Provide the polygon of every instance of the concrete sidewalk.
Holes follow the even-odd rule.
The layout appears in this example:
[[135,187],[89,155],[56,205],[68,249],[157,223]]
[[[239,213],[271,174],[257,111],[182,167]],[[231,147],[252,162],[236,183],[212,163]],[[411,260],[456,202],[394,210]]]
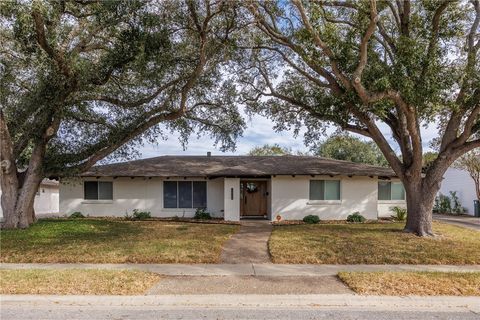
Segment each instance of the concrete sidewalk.
[[342,271],[361,272],[388,271],[429,271],[452,272],[480,272],[480,265],[331,265],[261,264],[252,263],[246,264],[83,264],[79,263],[65,264],[54,264],[26,263],[22,264],[2,263],[0,269],[48,269],[52,270],[69,269],[107,269],[116,270],[125,269],[147,271],[172,276],[272,276],[332,276]]

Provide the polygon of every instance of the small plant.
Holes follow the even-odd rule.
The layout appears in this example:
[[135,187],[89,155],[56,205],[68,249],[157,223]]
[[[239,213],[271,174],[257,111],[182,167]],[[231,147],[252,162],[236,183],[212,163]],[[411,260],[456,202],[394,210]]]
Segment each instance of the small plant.
[[211,214],[209,212],[202,208],[197,208],[194,217],[194,219],[205,220],[207,220],[212,219]]
[[138,209],[134,209],[132,214],[130,215],[127,210],[124,217],[126,221],[127,220],[134,221],[142,220],[146,220],[151,218],[151,213],[147,211],[139,211]]
[[404,208],[396,206],[395,206],[390,209],[394,214],[391,217],[396,221],[405,221],[407,217],[407,210]]
[[303,218],[303,222],[304,222],[308,224],[316,224],[320,222],[320,218],[316,215],[308,215]]
[[435,201],[434,208],[434,212],[443,214],[452,212],[451,202],[450,197],[447,196],[440,193],[436,198]]
[[151,213],[147,211],[141,211],[137,209],[134,209],[133,212],[132,216],[132,220],[146,220],[151,218]]
[[73,212],[69,217],[69,219],[78,219],[85,218],[85,217],[82,213],[77,211],[78,212]]
[[366,221],[366,218],[362,216],[359,212],[354,212],[354,213],[348,216],[346,220],[349,222],[360,223],[362,223]]
[[465,209],[463,208],[457,195],[457,192],[455,191],[450,191],[450,196],[452,207],[451,212],[456,214],[460,214],[464,213]]

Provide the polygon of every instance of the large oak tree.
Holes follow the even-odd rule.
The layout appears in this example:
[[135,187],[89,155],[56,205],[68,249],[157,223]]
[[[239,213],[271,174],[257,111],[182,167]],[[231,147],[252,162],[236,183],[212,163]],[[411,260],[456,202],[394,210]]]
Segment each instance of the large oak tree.
[[[480,10],[479,0],[461,1],[413,1],[407,0],[385,1],[309,1],[293,0],[289,1],[250,1],[248,7],[257,30],[246,36],[244,48],[251,53],[248,63],[243,63],[244,70],[241,79],[245,86],[245,97],[252,107],[276,120],[278,129],[307,127],[306,141],[315,142],[329,124],[371,138],[378,146],[406,188],[408,215],[405,230],[423,236],[432,235],[432,209],[434,197],[439,189],[444,172],[461,155],[480,146],[480,68],[478,63]],[[439,122],[440,147],[437,158],[422,172],[423,144],[421,126]],[[402,152],[398,156],[389,136]]]
[[34,221],[33,200],[42,178],[70,175],[85,170],[106,157],[130,157],[136,143],[165,137],[172,131],[179,131],[184,140],[196,130],[212,136],[224,148],[233,148],[234,140],[243,128],[243,121],[234,102],[234,86],[222,71],[229,58],[233,42],[232,33],[239,27],[236,23],[237,9],[232,2],[224,1],[136,1],[80,0],[38,1],[7,1],[0,4],[0,141],[2,205],[5,228],[25,228]]

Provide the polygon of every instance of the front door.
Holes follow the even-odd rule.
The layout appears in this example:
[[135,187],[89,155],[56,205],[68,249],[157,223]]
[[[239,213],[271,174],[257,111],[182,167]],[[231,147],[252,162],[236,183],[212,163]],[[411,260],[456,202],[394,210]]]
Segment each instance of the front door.
[[241,212],[241,216],[267,216],[267,199],[268,195],[267,190],[267,181],[241,181],[241,204],[240,208]]

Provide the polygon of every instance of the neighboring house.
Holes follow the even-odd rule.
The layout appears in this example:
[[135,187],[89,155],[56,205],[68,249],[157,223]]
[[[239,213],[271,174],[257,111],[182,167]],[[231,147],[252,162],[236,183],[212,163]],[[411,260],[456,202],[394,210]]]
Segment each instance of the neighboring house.
[[[44,179],[41,184],[36,194],[34,202],[34,206],[35,214],[58,214],[59,210],[59,182],[54,180]],[[0,205],[0,217],[3,217],[3,211]],[[1,194],[1,188],[0,190],[0,196]]]
[[474,215],[474,209],[473,202],[476,198],[475,185],[473,180],[467,171],[461,170],[454,168],[449,168],[444,175],[441,187],[440,192],[445,195],[450,195],[449,192],[452,191],[456,191],[461,204],[461,205],[467,209],[466,213],[470,215]]
[[94,167],[73,180],[60,180],[60,212],[65,215],[78,211],[91,216],[123,216],[135,209],[150,211],[154,217],[193,217],[196,208],[205,208],[214,216],[233,221],[248,217],[261,217],[275,221],[279,215],[284,220],[300,219],[309,214],[317,215],[322,219],[344,219],[357,210],[369,220],[391,215],[390,208],[397,205],[405,206],[405,193],[403,187],[391,169],[337,160],[307,156],[166,156]]

